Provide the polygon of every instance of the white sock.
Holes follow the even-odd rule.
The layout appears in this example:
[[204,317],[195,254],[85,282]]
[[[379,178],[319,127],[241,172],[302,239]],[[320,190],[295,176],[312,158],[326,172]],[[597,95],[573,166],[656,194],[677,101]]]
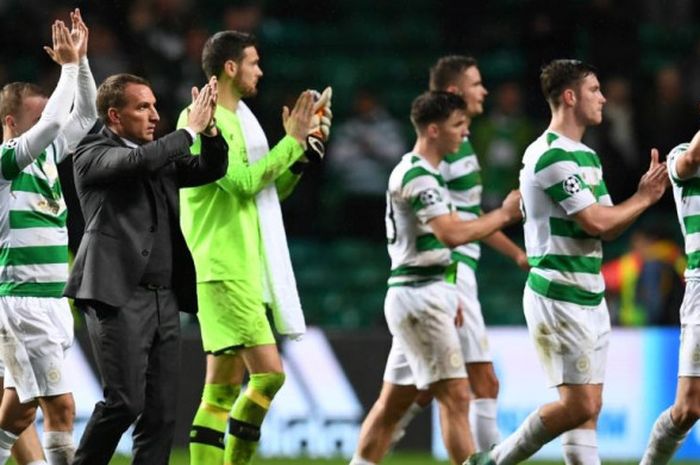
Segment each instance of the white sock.
[[0,429],[0,465],[4,465],[10,457],[11,453],[11,449],[14,444],[17,440],[18,436],[8,431]]
[[42,460],[36,460],[38,461],[33,461],[28,463],[27,465],[48,465],[46,461]]
[[356,453],[355,453],[352,458],[349,464],[350,465],[377,465],[374,463],[369,461],[362,458]]
[[493,459],[497,465],[514,465],[522,462],[534,454],[544,445],[556,437],[546,430],[539,415],[538,411],[534,411],[525,420],[517,430],[492,450],[488,455]]
[[390,444],[390,448],[394,447],[405,434],[406,428],[410,423],[423,409],[420,405],[414,402],[409,407],[403,416],[399,421],[396,426],[392,436]]
[[688,431],[684,431],[674,424],[671,415],[671,407],[660,414],[652,429],[649,441],[640,465],[663,465],[668,463],[687,435]]
[[492,446],[500,442],[500,435],[497,424],[497,403],[496,399],[486,398],[480,398],[478,399],[473,399],[470,403],[469,423],[475,442],[477,451],[482,452],[488,451]]
[[600,465],[601,463],[598,455],[597,440],[597,435],[595,430],[589,429],[573,429],[562,434],[562,444],[565,462],[566,465]]
[[67,432],[59,431],[45,431],[43,437],[43,443],[48,464],[51,465],[70,465],[73,461],[75,450],[72,431]]

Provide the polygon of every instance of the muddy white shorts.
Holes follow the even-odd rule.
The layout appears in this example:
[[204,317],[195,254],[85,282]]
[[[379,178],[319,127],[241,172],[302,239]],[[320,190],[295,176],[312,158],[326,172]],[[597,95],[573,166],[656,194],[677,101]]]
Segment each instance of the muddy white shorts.
[[610,333],[610,319],[605,300],[596,306],[585,306],[546,298],[536,293],[526,284],[523,297],[523,306],[529,332],[534,343],[541,363],[551,387],[563,384],[602,384],[604,380]]
[[457,296],[454,285],[441,281],[417,287],[406,286],[390,287],[385,300],[385,315],[393,340],[384,376],[385,381],[400,385],[414,385],[419,389],[426,389],[434,382],[445,379],[466,378],[466,373],[457,331],[454,323],[457,307]]
[[38,397],[58,395],[71,392],[67,376],[63,371],[65,352],[73,343],[73,320],[67,299],[62,298],[1,296],[0,301],[0,354],[5,366],[5,386],[16,389],[20,402],[24,403]]
[[457,329],[465,363],[492,362],[485,325],[478,296],[478,288],[474,270],[466,264],[458,262],[456,286],[463,313],[464,322],[462,326]]

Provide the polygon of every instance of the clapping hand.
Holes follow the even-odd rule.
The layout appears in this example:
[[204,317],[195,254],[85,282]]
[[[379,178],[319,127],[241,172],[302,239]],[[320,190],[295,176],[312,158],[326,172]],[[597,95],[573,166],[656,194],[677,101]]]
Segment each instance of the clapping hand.
[[197,133],[202,133],[208,136],[216,136],[218,133],[214,116],[216,109],[218,94],[218,90],[216,77],[212,76],[209,82],[200,90],[195,87],[192,88],[192,104],[188,116],[188,126]]
[[62,65],[71,63],[76,64],[79,62],[79,52],[71,37],[71,33],[62,21],[56,20],[52,25],[52,36],[53,46],[51,47],[45,46],[43,47],[46,52],[57,64]]

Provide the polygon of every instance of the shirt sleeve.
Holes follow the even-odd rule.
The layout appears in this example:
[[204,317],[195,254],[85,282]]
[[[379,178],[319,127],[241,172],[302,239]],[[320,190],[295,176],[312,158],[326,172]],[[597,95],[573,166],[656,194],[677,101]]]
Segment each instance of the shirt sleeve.
[[96,86],[87,58],[83,57],[80,62],[78,70],[77,85],[75,96],[74,106],[57,142],[60,146],[58,152],[58,157],[57,162],[62,161],[66,156],[74,151],[78,144],[86,135],[93,126],[97,119],[96,100]]
[[563,208],[567,215],[572,215],[598,202],[590,186],[584,181],[581,170],[574,158],[568,152],[556,149],[545,152],[535,166],[535,179],[549,197]]
[[75,94],[78,66],[74,64],[67,64],[62,66],[60,78],[54,91],[48,100],[41,117],[35,125],[20,136],[5,143],[0,158],[0,180],[12,180],[26,167],[30,165],[59,135],[61,128],[68,118],[71,105]]
[[[685,180],[679,176],[677,170],[677,162],[683,154],[687,151],[689,145],[688,143],[680,144],[672,149],[667,156],[667,167],[669,175],[672,181],[677,184]],[[699,170],[690,177],[694,177],[700,175],[700,168]]]
[[433,218],[444,215],[449,214],[451,210],[449,202],[449,195],[441,178],[433,174],[421,167],[414,167],[407,172],[402,181],[401,194],[402,198],[411,206],[419,221],[424,224],[428,223]]

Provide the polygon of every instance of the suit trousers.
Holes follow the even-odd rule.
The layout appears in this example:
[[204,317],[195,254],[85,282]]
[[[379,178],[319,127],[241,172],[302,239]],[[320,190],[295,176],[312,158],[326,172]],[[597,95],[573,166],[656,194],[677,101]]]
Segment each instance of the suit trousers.
[[104,400],[97,403],[77,449],[73,465],[107,465],[123,433],[134,423],[132,465],[168,465],[173,440],[176,415],[180,335],[178,306],[174,293],[169,289],[149,289],[139,286],[125,306],[116,308],[95,301],[80,301],[79,305],[85,313],[89,336],[104,388]]

